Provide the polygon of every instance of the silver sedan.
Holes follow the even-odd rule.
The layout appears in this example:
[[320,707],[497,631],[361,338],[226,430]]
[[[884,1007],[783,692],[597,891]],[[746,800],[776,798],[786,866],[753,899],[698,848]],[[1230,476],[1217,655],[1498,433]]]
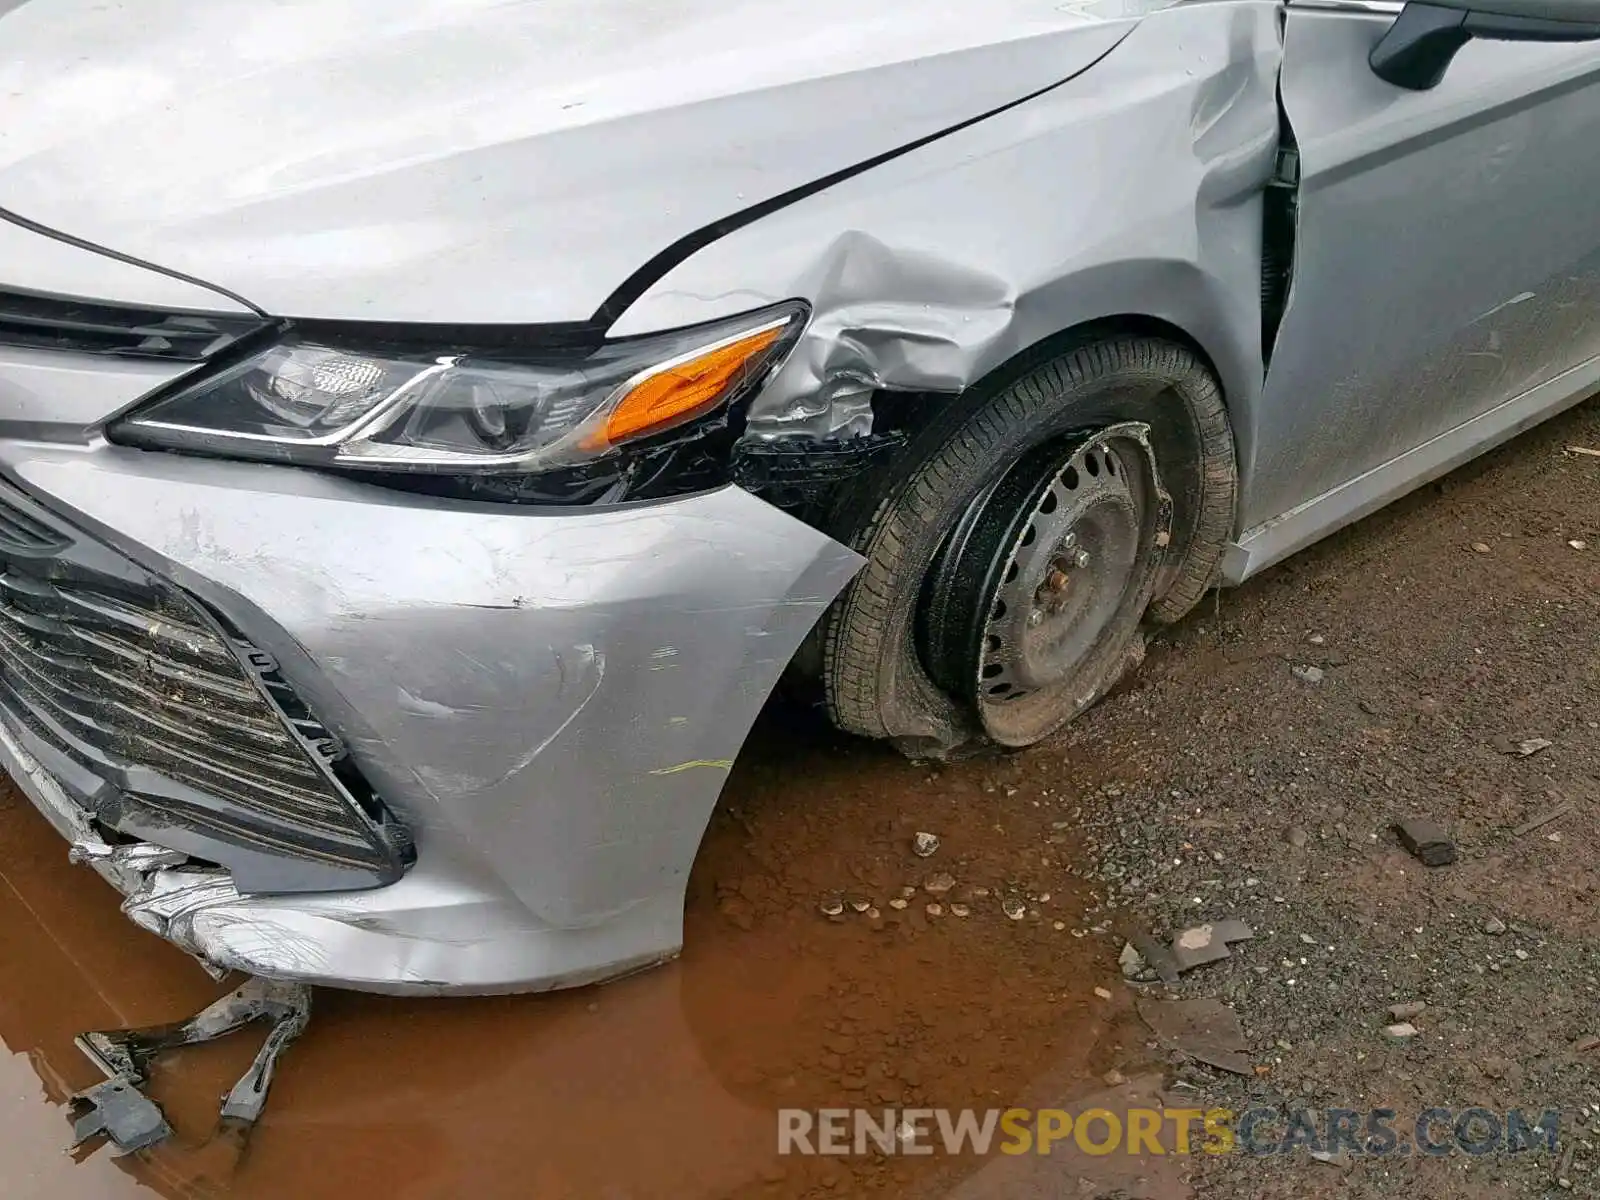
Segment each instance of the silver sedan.
[[841,728],[932,757],[972,744],[1027,747],[1089,707],[1141,657],[1143,632],[1593,392],[1600,369],[1600,0],[818,0],[803,10],[762,0],[145,0],[2,0],[0,26],[0,760],[86,863],[123,891],[127,916],[217,968],[394,993],[528,991],[593,981],[669,958],[680,949],[685,881],[715,800],[755,715],[784,672],[815,693]]

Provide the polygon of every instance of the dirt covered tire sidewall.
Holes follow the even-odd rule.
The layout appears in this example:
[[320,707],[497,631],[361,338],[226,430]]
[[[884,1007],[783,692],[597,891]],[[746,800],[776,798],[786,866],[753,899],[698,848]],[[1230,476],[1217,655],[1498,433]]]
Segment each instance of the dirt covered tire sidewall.
[[1147,616],[1158,621],[1174,620],[1196,604],[1212,580],[1233,523],[1237,480],[1233,441],[1219,386],[1199,355],[1182,344],[1140,336],[1108,336],[1071,347],[1001,386],[976,389],[950,402],[891,467],[846,489],[835,506],[830,532],[863,555],[868,562],[823,620],[823,686],[830,716],[839,727],[865,736],[892,738],[911,754],[944,752],[978,737],[974,716],[931,682],[919,661],[915,637],[916,612],[925,576],[947,532],[977,494],[1028,451],[1046,442],[1124,421],[1146,422],[1161,477],[1176,506],[1172,537]]

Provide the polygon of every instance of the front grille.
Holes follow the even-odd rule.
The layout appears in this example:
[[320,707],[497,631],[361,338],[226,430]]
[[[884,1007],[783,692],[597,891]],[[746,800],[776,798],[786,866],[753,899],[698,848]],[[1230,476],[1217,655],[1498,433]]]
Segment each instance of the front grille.
[[203,362],[244,336],[266,326],[260,317],[226,314],[168,312],[17,291],[0,291],[0,345],[191,362]]
[[391,882],[403,871],[408,839],[363,782],[336,739],[306,710],[268,656],[244,642],[189,597],[102,545],[71,531],[7,486],[0,493],[0,711],[41,751],[40,758],[105,825],[231,866],[241,891],[290,891],[369,886]]

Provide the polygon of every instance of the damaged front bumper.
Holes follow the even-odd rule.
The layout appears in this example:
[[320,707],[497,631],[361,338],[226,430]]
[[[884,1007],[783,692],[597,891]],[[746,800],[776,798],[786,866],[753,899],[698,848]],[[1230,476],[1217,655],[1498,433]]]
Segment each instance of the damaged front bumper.
[[137,804],[85,807],[81,786],[66,787],[33,729],[0,719],[0,762],[86,863],[122,892],[127,916],[212,966],[264,977],[396,993],[533,991],[599,980],[674,956],[681,945],[684,884],[712,807],[755,714],[810,626],[860,564],[852,552],[736,487],[659,504],[562,510],[448,503],[301,471],[84,445],[0,441],[0,471],[76,540],[107,548],[172,587],[260,651],[404,832],[405,869],[323,889],[299,865],[276,884],[272,860],[184,819],[108,824],[104,813],[138,812]]

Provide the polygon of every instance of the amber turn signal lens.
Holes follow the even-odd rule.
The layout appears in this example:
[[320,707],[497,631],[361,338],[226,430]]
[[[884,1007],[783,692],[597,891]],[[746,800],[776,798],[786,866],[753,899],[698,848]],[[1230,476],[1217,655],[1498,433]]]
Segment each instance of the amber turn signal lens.
[[739,380],[740,373],[778,341],[788,327],[786,323],[751,334],[653,373],[631,387],[611,412],[602,430],[585,440],[589,447],[597,448],[667,429],[713,409]]

